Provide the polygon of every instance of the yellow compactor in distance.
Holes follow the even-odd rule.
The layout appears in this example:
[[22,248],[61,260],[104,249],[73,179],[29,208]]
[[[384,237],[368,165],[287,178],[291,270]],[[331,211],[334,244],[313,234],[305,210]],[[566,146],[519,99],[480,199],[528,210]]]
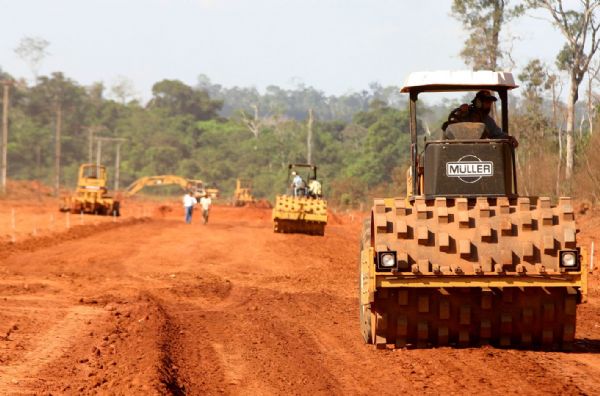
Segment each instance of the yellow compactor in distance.
[[517,87],[510,73],[480,71],[475,72],[424,72],[411,74],[402,89],[409,97],[411,148],[411,166],[408,178],[408,193],[406,197],[375,199],[370,218],[365,223],[361,243],[359,287],[361,329],[365,342],[385,347],[456,345],[460,346],[488,344],[509,347],[570,349],[575,338],[577,304],[585,300],[587,289],[586,255],[576,242],[575,212],[571,198],[563,197],[556,204],[548,197],[521,197],[517,191],[514,147],[510,139],[487,139],[485,123],[461,122],[449,125],[438,140],[427,140],[419,153],[417,142],[417,101],[421,93],[491,90],[500,97],[502,129],[508,134],[508,90]]
[[[327,203],[322,196],[322,186],[317,177],[317,167],[310,164],[288,164],[287,194],[277,195],[275,205],[272,212],[272,216],[274,223],[274,231],[284,233],[302,233],[314,235],[324,235],[325,227],[327,223]],[[302,180],[296,179],[296,184],[293,180],[298,177]]]
[[94,164],[83,164],[79,167],[77,188],[75,194],[64,198],[63,199],[60,206],[60,211],[75,213],[80,213],[104,215],[120,215],[120,202],[108,194],[107,186],[107,175],[105,166]]

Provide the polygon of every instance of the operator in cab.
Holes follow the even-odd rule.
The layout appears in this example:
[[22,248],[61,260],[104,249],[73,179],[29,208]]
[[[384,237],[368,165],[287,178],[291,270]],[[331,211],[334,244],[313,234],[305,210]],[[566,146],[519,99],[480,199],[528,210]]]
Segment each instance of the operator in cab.
[[497,125],[495,121],[490,115],[491,110],[494,103],[498,99],[488,90],[479,90],[470,104],[464,104],[452,111],[449,116],[447,121],[442,126],[442,130],[446,130],[447,126],[454,123],[465,122],[476,122],[485,124],[485,133],[482,138],[495,139],[506,139],[510,140],[513,147],[518,147],[518,142],[514,137],[507,134]]

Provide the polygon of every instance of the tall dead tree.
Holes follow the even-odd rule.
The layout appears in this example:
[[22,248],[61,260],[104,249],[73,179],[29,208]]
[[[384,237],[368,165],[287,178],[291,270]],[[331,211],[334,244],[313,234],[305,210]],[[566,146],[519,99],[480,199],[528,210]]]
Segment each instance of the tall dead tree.
[[55,158],[54,165],[55,163],[54,176],[54,192],[55,196],[58,196],[60,192],[60,177],[61,155],[61,145],[62,123],[63,110],[61,101],[57,100],[55,104],[56,117],[55,120]]
[[96,137],[95,139],[97,143],[96,166],[99,167],[101,166],[102,150],[102,142],[112,142],[116,144],[115,160],[114,181],[114,190],[118,192],[120,181],[120,152],[121,144],[128,140],[124,138],[112,137]]
[[557,63],[560,69],[568,72],[570,85],[567,100],[566,153],[565,177],[568,181],[572,177],[574,165],[575,145],[574,137],[576,104],[579,98],[579,87],[589,69],[590,63],[600,45],[600,38],[598,34],[600,27],[600,21],[597,14],[600,7],[600,2],[596,0],[579,0],[581,9],[566,9],[562,0],[529,0],[528,4],[533,7],[545,10],[549,14],[554,25],[559,28],[566,41],[564,46],[557,59]]
[[587,119],[589,131],[590,134],[593,134],[594,125],[594,121],[596,113],[596,107],[598,102],[596,97],[593,91],[594,85],[594,81],[597,80],[600,73],[600,64],[596,63],[595,65],[591,65],[588,72],[587,91]]
[[254,104],[250,106],[254,109],[252,118],[243,110],[240,113],[242,121],[244,124],[253,135],[255,139],[254,150],[258,150],[257,142],[260,132],[263,126],[263,120],[260,119],[259,113],[259,109],[258,105]]
[[254,109],[254,113],[252,118],[248,116],[244,110],[241,113],[242,120],[248,129],[254,136],[257,140],[261,129],[262,124],[259,115],[259,110],[258,105],[254,104],[250,106]]
[[92,125],[85,128],[87,130],[88,134],[88,163],[93,163],[93,157],[94,159],[93,150],[95,135],[99,132],[106,130],[106,127],[102,125]]
[[20,41],[18,46],[14,50],[17,56],[28,64],[33,75],[34,82],[37,80],[40,66],[44,58],[50,54],[45,49],[51,44],[46,40],[39,37],[23,37]]
[[2,81],[3,89],[3,99],[2,122],[1,156],[0,157],[1,164],[0,175],[0,190],[2,194],[6,194],[7,174],[7,157],[8,135],[8,120],[9,98],[9,91],[13,81],[7,80]]
[[558,157],[558,161],[556,161],[556,180],[555,193],[557,196],[561,196],[561,170],[563,159],[563,121],[559,122],[560,98],[562,94],[562,82],[559,75],[554,73],[549,72],[546,77],[546,82],[544,86],[544,90],[550,90],[552,99],[552,126],[556,129],[559,149]]
[[313,114],[313,110],[311,107],[308,111],[307,130],[307,162],[308,164],[312,164],[312,159],[313,139],[313,125],[314,119]]

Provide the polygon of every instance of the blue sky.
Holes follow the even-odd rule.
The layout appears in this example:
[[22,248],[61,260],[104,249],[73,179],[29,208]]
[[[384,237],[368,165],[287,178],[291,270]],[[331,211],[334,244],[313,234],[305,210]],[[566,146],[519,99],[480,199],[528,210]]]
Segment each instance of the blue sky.
[[[215,82],[228,86],[255,86],[260,89],[272,84],[289,87],[301,82],[332,94],[364,89],[370,82],[377,81],[384,85],[401,85],[408,72],[420,70],[464,69],[465,65],[458,55],[465,38],[459,22],[449,16],[451,0],[396,1],[392,0],[235,0],[37,0],[0,0],[3,18],[0,28],[0,67],[16,76],[31,78],[30,68],[14,54],[14,49],[25,35],[41,37],[50,42],[49,53],[39,69],[41,74],[59,70],[83,84],[102,81],[109,87],[121,76],[131,79],[139,97],[149,99],[152,84],[164,78],[179,79],[193,86],[199,74],[206,74]],[[563,41],[559,32],[546,21],[525,16],[505,31],[505,36],[513,37],[513,57],[517,62],[517,70],[531,58],[538,57],[551,64]]]

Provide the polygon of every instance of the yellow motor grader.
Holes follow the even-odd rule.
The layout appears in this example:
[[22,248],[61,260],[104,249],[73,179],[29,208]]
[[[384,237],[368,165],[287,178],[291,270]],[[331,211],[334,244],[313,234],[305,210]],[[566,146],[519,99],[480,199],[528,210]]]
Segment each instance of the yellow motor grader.
[[250,204],[255,204],[255,199],[252,194],[252,181],[248,179],[244,179],[238,178],[236,181],[236,187],[234,193],[234,206],[239,206],[237,207],[244,206]]
[[[510,73],[479,71],[475,72],[412,72],[401,91],[409,95],[411,165],[408,174],[408,193],[406,197],[375,199],[362,233],[359,270],[360,327],[365,342],[384,348],[389,347],[454,345],[459,346],[489,344],[506,347],[569,349],[575,338],[577,304],[585,300],[587,289],[586,253],[577,243],[575,213],[571,198],[563,197],[554,202],[548,197],[522,196],[517,191],[514,141],[508,134],[508,91],[517,87]],[[459,122],[449,124],[439,140],[427,140],[419,153],[417,102],[423,92],[495,91],[501,100],[501,128],[507,135],[498,139],[486,139],[487,127],[485,123]]]
[[274,231],[281,233],[302,233],[314,235],[324,235],[325,227],[327,223],[327,202],[323,199],[322,192],[322,186],[317,177],[317,166],[309,164],[288,164],[288,176],[287,180],[288,190],[286,194],[276,196],[276,201],[272,212],[272,216],[274,223]]
[[94,164],[82,164],[79,169],[77,187],[75,194],[62,199],[60,206],[60,211],[75,213],[81,213],[103,215],[120,215],[120,202],[108,194],[107,186],[107,175],[105,166]]

